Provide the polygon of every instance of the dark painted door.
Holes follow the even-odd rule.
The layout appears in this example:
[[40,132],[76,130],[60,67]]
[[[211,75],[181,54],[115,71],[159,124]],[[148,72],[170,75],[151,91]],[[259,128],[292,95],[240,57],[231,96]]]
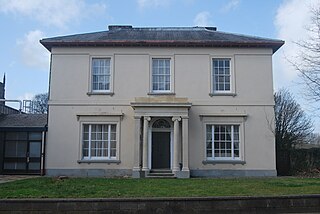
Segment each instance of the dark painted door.
[[152,169],[170,169],[170,132],[152,132]]

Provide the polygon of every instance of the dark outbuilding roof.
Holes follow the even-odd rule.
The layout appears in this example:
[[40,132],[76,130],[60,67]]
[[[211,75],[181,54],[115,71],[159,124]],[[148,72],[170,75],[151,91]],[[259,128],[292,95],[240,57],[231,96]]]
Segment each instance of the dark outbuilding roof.
[[272,39],[235,34],[217,31],[215,27],[167,27],[145,28],[134,28],[131,26],[109,26],[109,30],[107,31],[80,34],[42,39],[40,42],[51,52],[52,47],[72,47],[95,46],[143,46],[166,47],[249,47],[272,48],[275,53],[284,43],[284,41]]
[[35,128],[46,129],[47,125],[47,115],[45,114],[9,114],[5,115],[0,115],[0,130],[4,129],[13,128],[22,128],[26,129],[30,128],[31,129]]

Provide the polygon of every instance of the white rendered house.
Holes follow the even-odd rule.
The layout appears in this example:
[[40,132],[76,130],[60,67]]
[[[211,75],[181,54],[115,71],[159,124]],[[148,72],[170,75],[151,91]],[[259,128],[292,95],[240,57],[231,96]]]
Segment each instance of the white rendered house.
[[41,43],[51,52],[48,128],[46,151],[46,174],[54,176],[58,175],[79,176],[126,176],[140,177],[151,176],[155,173],[167,174],[180,178],[222,176],[276,176],[274,133],[272,134],[274,113],[272,66],[272,56],[284,43],[284,41],[219,32],[213,27],[157,28],[134,28],[130,26],[110,26],[108,31],[42,39]]

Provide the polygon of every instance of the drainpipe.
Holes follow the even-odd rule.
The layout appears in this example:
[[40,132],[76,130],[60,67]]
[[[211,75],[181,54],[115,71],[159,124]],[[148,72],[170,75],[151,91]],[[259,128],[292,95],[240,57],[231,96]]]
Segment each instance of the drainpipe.
[[21,114],[22,110],[22,101],[20,100],[14,100],[4,99],[0,99],[0,101],[9,102],[18,102],[20,105],[19,111]]
[[41,165],[40,174],[41,176],[45,175],[45,158],[44,160],[45,156],[45,143],[46,135],[46,131],[42,131],[42,135],[41,150],[41,158],[40,167]]

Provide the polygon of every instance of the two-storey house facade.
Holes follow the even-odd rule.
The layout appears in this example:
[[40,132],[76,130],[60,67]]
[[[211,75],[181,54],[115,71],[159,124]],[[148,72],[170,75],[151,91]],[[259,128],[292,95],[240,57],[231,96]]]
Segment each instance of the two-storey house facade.
[[46,151],[46,175],[89,176],[122,176],[143,177],[162,172],[171,174],[177,178],[221,176],[276,176],[274,135],[273,131],[274,111],[272,71],[272,55],[283,45],[283,41],[219,32],[213,27],[157,28],[134,28],[130,26],[110,26],[108,31],[42,39],[41,43],[51,52],[48,127]]

